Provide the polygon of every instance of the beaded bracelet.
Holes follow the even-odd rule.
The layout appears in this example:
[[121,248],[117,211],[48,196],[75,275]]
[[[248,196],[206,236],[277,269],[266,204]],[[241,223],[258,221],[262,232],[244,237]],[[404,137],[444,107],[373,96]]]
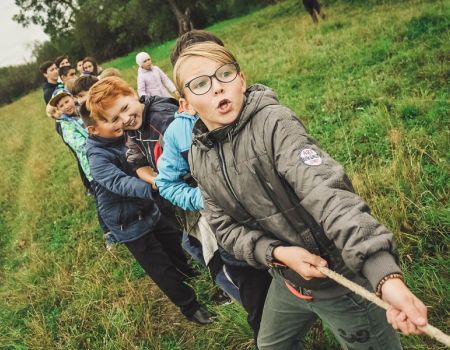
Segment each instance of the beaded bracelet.
[[400,279],[404,282],[404,278],[402,274],[400,273],[392,273],[388,275],[387,275],[381,279],[377,286],[376,291],[376,295],[381,298],[381,291],[382,287],[387,280],[395,278],[399,278]]

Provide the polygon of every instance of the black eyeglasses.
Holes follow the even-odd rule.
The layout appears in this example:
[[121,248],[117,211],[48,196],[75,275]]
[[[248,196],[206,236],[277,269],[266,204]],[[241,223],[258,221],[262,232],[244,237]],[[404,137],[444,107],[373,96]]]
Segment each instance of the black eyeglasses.
[[194,78],[184,85],[185,89],[187,87],[193,94],[197,95],[201,95],[205,94],[211,90],[212,84],[212,78],[215,77],[219,82],[226,83],[232,82],[236,78],[238,73],[240,70],[239,66],[237,62],[233,62],[222,65],[218,68],[213,75],[204,75]]

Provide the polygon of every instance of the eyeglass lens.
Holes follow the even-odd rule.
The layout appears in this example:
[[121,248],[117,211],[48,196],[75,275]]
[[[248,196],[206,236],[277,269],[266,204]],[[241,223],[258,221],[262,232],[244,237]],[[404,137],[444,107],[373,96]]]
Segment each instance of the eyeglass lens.
[[187,86],[191,91],[193,93],[197,95],[201,95],[207,93],[211,89],[212,83],[212,77],[214,77],[219,81],[225,83],[231,82],[236,78],[238,70],[235,64],[230,63],[222,66],[217,69],[214,75],[210,76],[206,75],[200,76],[190,81]]

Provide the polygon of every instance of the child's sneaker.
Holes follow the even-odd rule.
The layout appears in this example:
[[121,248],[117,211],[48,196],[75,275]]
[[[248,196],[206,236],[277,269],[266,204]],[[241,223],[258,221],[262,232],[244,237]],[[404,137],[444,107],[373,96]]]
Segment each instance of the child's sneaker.
[[107,250],[107,251],[111,251],[113,247],[115,242],[114,238],[111,233],[112,232],[108,232],[104,234],[105,246]]

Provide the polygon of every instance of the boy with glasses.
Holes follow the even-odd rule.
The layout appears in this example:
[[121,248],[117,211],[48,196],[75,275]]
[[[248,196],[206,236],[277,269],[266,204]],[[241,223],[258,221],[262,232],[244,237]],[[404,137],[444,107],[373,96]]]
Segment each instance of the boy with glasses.
[[[247,313],[247,320],[253,331],[255,340],[258,334],[265,298],[270,284],[271,278],[266,269],[256,269],[250,266],[244,261],[238,260],[217,245],[217,240],[213,232],[207,223],[204,216],[200,216],[203,206],[203,200],[200,189],[190,174],[188,159],[188,153],[192,144],[192,129],[199,116],[179,112],[175,114],[175,119],[169,126],[164,135],[164,151],[159,161],[158,167],[159,171],[155,182],[158,187],[160,194],[176,205],[185,210],[184,216],[189,237],[198,238],[201,242],[201,247],[204,259],[214,279],[221,288],[231,294],[228,287],[231,283],[237,286],[238,297]],[[188,47],[196,43],[209,41],[223,46],[223,42],[211,33],[199,30],[193,30],[185,34],[178,39],[170,57],[174,66],[181,52]],[[235,66],[216,73],[223,80],[233,79],[232,75]]]
[[[202,191],[206,218],[215,232],[219,242],[230,253],[256,267],[263,268],[270,267],[273,278],[266,300],[258,340],[259,349],[298,349],[298,344],[318,317],[325,320],[343,347],[354,349],[401,349],[399,338],[389,324],[407,334],[418,334],[427,321],[427,308],[404,284],[396,253],[392,234],[372,217],[367,206],[355,193],[341,166],[316,145],[293,112],[279,103],[274,93],[266,86],[256,85],[247,88],[245,79],[231,51],[212,43],[200,43],[183,50],[174,68],[174,81],[181,96],[180,105],[192,115],[198,115],[200,119],[194,125],[194,139],[189,158],[190,168]],[[381,309],[322,275],[315,267],[326,265],[355,282],[375,291],[392,306],[386,313]]]

